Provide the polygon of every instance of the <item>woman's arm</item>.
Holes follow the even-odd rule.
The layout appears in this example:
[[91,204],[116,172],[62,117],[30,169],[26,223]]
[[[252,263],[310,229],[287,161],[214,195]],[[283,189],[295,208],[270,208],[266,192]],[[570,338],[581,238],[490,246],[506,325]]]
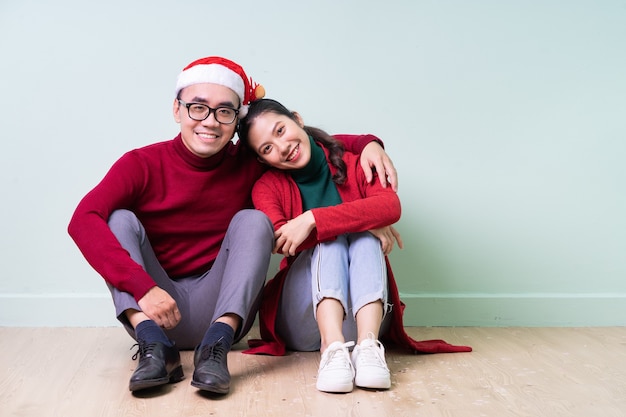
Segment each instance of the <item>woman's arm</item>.
[[[305,217],[295,215],[302,212],[301,199],[300,194],[292,195],[296,190],[292,189],[287,182],[278,180],[282,174],[274,171],[270,171],[260,178],[255,185],[252,192],[252,197],[255,208],[264,212],[271,219],[275,232],[275,242],[274,252],[292,256],[299,252],[314,246],[318,242],[315,235],[308,226],[301,222]],[[291,236],[292,231],[286,234],[285,230],[294,230],[297,236],[291,240],[288,249],[283,249],[286,236]]]

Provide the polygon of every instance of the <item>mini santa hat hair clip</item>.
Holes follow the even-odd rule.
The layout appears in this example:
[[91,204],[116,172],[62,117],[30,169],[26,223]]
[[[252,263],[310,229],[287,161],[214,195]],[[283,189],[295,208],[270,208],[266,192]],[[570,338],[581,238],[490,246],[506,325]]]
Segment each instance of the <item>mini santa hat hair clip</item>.
[[241,103],[239,111],[239,117],[242,118],[246,116],[250,102],[265,97],[265,90],[263,86],[255,82],[246,75],[242,67],[234,62],[221,57],[212,56],[199,59],[186,66],[178,76],[176,86],[175,96],[184,88],[194,84],[205,83],[211,83],[225,86],[231,89],[239,96]]

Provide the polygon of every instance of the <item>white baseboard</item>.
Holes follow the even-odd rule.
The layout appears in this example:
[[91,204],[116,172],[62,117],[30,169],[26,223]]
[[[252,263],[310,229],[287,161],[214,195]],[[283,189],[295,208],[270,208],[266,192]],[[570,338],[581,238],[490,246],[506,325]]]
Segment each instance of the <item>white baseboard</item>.
[[110,293],[96,294],[75,293],[77,294],[42,294],[38,295],[26,294],[0,294],[0,326],[19,327],[100,327],[121,326],[116,318],[113,304]]
[[626,294],[452,294],[401,294],[401,299],[406,305],[404,320],[405,326],[495,326],[566,327],[605,326],[626,326]]
[[[405,326],[515,326],[548,327],[610,326],[626,326],[626,294],[534,294],[522,295],[500,294],[479,295],[469,294],[400,294],[406,306],[404,321]],[[21,327],[96,327],[121,326],[114,316],[114,308],[109,294],[78,294],[0,294],[0,326]]]

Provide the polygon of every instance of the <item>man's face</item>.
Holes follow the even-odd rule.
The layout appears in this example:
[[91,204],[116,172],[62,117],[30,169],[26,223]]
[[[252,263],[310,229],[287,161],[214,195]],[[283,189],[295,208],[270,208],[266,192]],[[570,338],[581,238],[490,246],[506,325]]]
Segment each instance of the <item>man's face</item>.
[[[236,129],[237,119],[230,124],[222,124],[216,121],[213,111],[204,121],[197,121],[190,118],[186,107],[182,105],[175,99],[173,107],[174,119],[180,124],[181,134],[183,142],[190,152],[202,158],[207,158],[214,155],[224,148],[233,137]],[[202,103],[212,108],[223,107],[239,108],[239,99],[236,93],[229,88],[221,85],[209,83],[193,84],[183,89],[180,94],[180,100],[189,103]]]

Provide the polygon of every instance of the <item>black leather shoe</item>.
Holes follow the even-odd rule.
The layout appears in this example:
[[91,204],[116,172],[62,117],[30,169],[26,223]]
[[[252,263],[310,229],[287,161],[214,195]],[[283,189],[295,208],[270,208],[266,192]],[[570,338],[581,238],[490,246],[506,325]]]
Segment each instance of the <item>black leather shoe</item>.
[[160,342],[145,343],[139,340],[139,348],[133,357],[133,360],[139,356],[139,363],[130,379],[129,388],[131,392],[175,382],[182,380],[184,376],[178,349],[174,346],[169,347]]
[[228,350],[224,344],[219,341],[212,345],[200,346],[196,348],[194,355],[194,362],[195,368],[192,380],[191,385],[202,390],[219,394],[224,394],[228,393],[230,385],[230,376],[227,365],[227,356]]

